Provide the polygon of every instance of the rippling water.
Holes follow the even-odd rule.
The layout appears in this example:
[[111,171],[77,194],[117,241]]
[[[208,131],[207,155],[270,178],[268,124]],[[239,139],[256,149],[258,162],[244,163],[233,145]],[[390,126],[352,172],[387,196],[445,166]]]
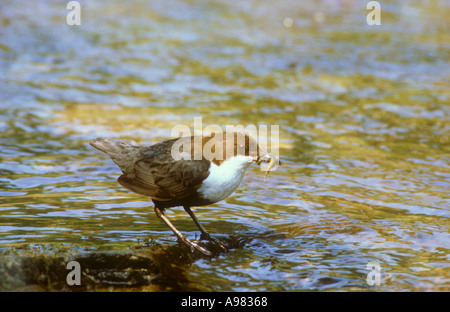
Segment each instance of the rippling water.
[[[149,239],[165,246],[176,243],[171,233],[153,213],[153,205],[144,197],[126,191],[116,181],[120,171],[109,158],[87,145],[92,138],[103,136],[127,139],[147,145],[170,137],[172,127],[179,124],[193,125],[193,117],[202,116],[204,124],[279,125],[282,165],[263,185],[264,176],[256,167],[249,170],[240,188],[224,202],[194,210],[207,229],[218,238],[237,237],[246,244],[211,260],[198,260],[189,266],[182,266],[191,289],[223,291],[346,290],[419,291],[450,291],[450,194],[449,22],[450,6],[444,1],[416,1],[382,2],[382,26],[367,26],[365,1],[201,1],[81,1],[82,26],[66,25],[66,1],[27,2],[14,0],[0,3],[0,252],[3,256],[57,254],[127,249]],[[166,214],[190,239],[198,235],[194,224],[182,209],[173,209]],[[368,286],[368,263],[375,260],[380,265],[381,285]]]

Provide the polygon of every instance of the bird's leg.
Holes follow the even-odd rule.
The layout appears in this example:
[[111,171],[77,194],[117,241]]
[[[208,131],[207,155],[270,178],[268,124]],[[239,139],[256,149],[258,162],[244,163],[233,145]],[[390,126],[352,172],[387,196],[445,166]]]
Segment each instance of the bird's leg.
[[154,209],[157,216],[162,220],[163,220],[166,225],[170,228],[180,241],[181,241],[191,248],[191,250],[196,249],[205,255],[209,256],[213,255],[209,251],[203,248],[195,243],[188,240],[182,233],[178,231],[172,223],[168,219],[160,208],[155,207]]
[[205,239],[209,241],[212,241],[217,244],[221,248],[225,251],[228,252],[228,249],[223,245],[216,239],[211,236],[201,224],[195,215],[192,211],[189,206],[183,206],[183,207],[185,210],[191,217],[201,232],[200,240],[201,239]]

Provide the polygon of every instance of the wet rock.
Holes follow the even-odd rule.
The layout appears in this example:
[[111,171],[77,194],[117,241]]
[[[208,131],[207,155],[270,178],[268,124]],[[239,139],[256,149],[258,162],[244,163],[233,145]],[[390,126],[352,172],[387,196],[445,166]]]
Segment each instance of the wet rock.
[[[139,246],[132,249],[113,251],[101,251],[76,254],[78,255],[56,254],[17,255],[0,257],[0,291],[89,291],[134,290],[197,291],[196,286],[192,286],[187,276],[186,269],[188,265],[205,256],[197,252],[192,252],[184,244],[163,247],[159,245],[151,245]],[[243,247],[246,241],[236,237],[226,239],[225,244],[231,249]],[[212,243],[201,243],[217,257],[224,252],[221,248]],[[76,263],[79,271],[74,267],[68,265],[72,260]],[[71,279],[78,274],[79,282]]]
[[[184,267],[200,257],[185,251],[180,245],[165,248],[159,247],[132,249],[123,251],[105,251],[79,254],[81,255],[57,256],[44,254],[32,256],[8,256],[0,258],[0,291],[78,291],[101,290],[111,290],[119,288],[132,288],[136,289],[148,286],[168,288],[175,291],[183,288],[188,282],[185,276]],[[67,268],[67,264],[74,261],[79,265],[79,285],[67,280],[69,274],[76,275],[75,268]]]

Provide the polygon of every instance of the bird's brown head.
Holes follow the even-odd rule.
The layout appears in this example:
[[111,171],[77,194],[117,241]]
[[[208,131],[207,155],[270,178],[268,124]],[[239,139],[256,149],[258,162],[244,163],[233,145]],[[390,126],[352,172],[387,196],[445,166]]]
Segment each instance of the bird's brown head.
[[246,133],[240,132],[225,132],[221,133],[213,133],[209,136],[205,136],[202,138],[203,150],[204,154],[209,152],[216,157],[211,157],[208,159],[217,165],[219,165],[231,157],[240,156],[247,156],[251,157],[251,160],[259,165],[264,162],[268,163],[275,158],[262,149],[257,143],[254,137]]

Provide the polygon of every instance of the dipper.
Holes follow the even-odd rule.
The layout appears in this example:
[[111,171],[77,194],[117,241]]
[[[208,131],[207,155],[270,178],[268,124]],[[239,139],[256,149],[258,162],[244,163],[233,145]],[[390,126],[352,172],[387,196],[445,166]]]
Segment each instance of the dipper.
[[149,146],[138,146],[125,141],[106,138],[97,138],[90,142],[92,146],[107,154],[121,169],[123,173],[118,179],[119,184],[134,192],[151,198],[154,204],[154,210],[157,216],[171,229],[178,239],[190,247],[192,251],[195,249],[208,256],[212,253],[195,242],[189,240],[175,228],[164,213],[165,209],[181,205],[191,217],[201,232],[200,238],[215,242],[226,252],[227,248],[211,236],[200,223],[192,211],[191,206],[203,206],[215,203],[228,197],[239,185],[248,166],[253,163],[269,162],[267,174],[275,163],[275,159],[261,149],[257,144],[255,139],[247,134],[236,132],[225,132],[208,136],[195,136],[185,137],[168,140]]

